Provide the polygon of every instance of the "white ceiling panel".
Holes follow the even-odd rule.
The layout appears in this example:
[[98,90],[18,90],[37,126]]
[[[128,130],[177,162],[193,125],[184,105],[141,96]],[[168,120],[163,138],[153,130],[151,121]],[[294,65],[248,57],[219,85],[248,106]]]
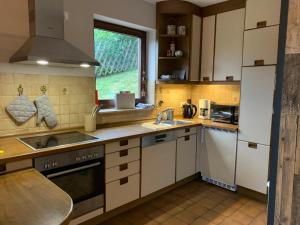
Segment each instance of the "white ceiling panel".
[[[201,7],[203,7],[215,4],[226,1],[227,0],[187,0],[185,1],[191,2]],[[156,4],[156,2],[162,1],[164,0],[144,0],[153,4]]]

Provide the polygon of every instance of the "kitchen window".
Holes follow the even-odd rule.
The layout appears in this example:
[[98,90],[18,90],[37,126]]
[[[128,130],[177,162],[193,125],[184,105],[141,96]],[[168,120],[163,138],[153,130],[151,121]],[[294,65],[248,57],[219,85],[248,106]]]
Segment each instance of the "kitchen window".
[[114,108],[114,103],[115,95],[121,91],[130,91],[131,93],[135,93],[136,103],[141,102],[145,102],[146,94],[146,32],[122,26],[100,21],[94,21],[94,45],[95,57],[101,64],[101,66],[97,67],[95,71],[96,75],[96,88],[98,91],[98,97],[103,108]]

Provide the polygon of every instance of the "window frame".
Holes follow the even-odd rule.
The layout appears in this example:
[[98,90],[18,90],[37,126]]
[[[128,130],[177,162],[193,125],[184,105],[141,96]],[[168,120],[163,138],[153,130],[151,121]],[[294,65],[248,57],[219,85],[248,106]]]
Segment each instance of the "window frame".
[[[146,102],[147,92],[147,88],[146,80],[147,82],[146,71],[146,36],[147,36],[145,31],[143,31],[115,24],[102,21],[98,20],[94,20],[94,29],[101,29],[128,35],[133,36],[140,38],[141,42],[141,55],[140,76],[141,74],[140,81],[140,98],[136,98],[136,104],[139,103],[144,103]],[[115,106],[114,101],[113,99],[105,100],[100,100],[99,98],[100,105],[102,109],[107,109],[114,108]]]

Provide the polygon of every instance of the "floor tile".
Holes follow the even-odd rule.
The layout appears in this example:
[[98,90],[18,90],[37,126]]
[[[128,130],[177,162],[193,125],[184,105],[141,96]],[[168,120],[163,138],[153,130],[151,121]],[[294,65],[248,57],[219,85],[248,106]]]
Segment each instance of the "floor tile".
[[122,214],[115,217],[114,218],[99,225],[266,225],[266,204],[206,183],[201,181],[194,181],[175,189],[141,205]]

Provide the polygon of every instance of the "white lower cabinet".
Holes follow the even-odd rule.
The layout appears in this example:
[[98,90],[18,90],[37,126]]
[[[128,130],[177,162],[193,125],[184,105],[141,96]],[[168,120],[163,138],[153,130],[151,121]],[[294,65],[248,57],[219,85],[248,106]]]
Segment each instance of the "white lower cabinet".
[[136,138],[118,142],[110,143],[105,145],[105,169],[106,167],[105,176],[105,181],[106,185],[105,192],[105,208],[107,212],[111,210],[119,207],[137,199],[140,197],[140,139]]
[[211,179],[221,186],[225,185],[229,185],[233,187],[235,184],[235,175],[236,155],[237,133],[238,132],[234,132],[212,128],[202,128],[202,132],[200,144],[201,153],[200,156],[200,169],[202,176]]
[[106,211],[108,211],[123,205],[139,198],[140,180],[140,174],[136,174],[131,176],[123,178],[122,178],[113,182],[106,184]]
[[269,155],[270,147],[265,145],[241,141],[238,141],[237,161],[236,176],[236,181],[237,185],[259,192],[265,194],[267,193],[268,167],[269,165]]
[[177,147],[176,166],[176,181],[179,181],[196,173],[196,143],[196,134],[192,134],[194,135],[188,135],[177,139]]
[[[141,181],[141,196],[143,197],[170,185],[175,183],[175,175],[176,153],[176,139],[171,141],[167,141],[162,143],[155,144],[142,148],[142,159],[141,176],[142,174]],[[156,141],[162,140],[161,138]]]

